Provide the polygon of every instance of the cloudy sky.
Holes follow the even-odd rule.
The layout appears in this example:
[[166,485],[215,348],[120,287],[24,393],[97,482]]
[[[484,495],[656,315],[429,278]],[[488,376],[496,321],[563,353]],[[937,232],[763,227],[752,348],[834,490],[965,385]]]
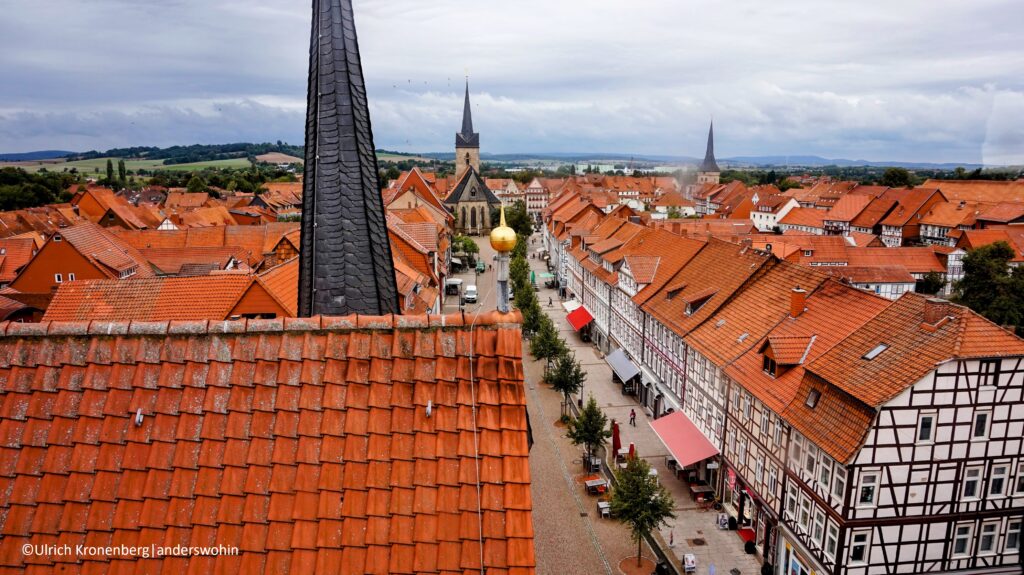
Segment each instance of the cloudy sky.
[[[463,76],[470,74],[474,119],[485,152],[611,152],[701,156],[709,118],[714,118],[718,156],[814,154],[834,158],[947,162],[1024,163],[1024,56],[1019,31],[1024,20],[1021,0],[631,0],[354,0],[377,147],[407,151],[448,151],[460,122]],[[302,141],[310,16],[309,0],[0,0],[0,152],[244,141]]]

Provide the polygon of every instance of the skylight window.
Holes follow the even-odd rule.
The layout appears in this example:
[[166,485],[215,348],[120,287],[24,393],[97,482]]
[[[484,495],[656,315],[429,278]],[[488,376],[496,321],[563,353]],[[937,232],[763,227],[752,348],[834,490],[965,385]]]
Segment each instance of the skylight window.
[[875,347],[864,355],[862,358],[870,361],[874,359],[889,347],[887,344],[881,343]]
[[820,391],[812,389],[808,394],[808,396],[805,402],[806,407],[813,409],[816,405],[820,397]]

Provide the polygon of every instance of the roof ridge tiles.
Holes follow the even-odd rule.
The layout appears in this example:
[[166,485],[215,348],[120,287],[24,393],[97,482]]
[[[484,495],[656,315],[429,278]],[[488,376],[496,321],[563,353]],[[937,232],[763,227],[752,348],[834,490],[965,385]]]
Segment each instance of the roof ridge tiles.
[[61,321],[31,323],[0,321],[0,339],[13,338],[57,336],[124,336],[209,335],[303,332],[388,331],[452,330],[468,327],[483,327],[497,329],[519,329],[522,321],[521,313],[480,312],[476,314],[459,313],[443,315],[432,314],[371,316],[367,315],[332,316],[314,316],[307,318],[246,319],[232,320],[176,320],[154,321],[129,320]]

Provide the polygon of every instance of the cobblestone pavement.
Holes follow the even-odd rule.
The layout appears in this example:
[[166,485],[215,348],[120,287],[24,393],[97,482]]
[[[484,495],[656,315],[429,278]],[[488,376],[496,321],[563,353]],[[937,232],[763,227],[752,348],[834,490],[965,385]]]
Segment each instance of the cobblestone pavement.
[[[619,573],[618,564],[624,557],[635,557],[636,547],[627,528],[613,520],[599,518],[596,508],[596,497],[587,495],[578,480],[583,473],[579,447],[573,446],[565,436],[565,429],[556,423],[560,414],[561,396],[541,382],[543,367],[528,355],[528,342],[524,341],[524,365],[529,413],[535,441],[530,456],[537,573],[543,575]],[[739,568],[741,575],[757,575],[759,566],[752,556],[744,555],[742,542],[734,532],[720,531],[715,524],[715,515],[697,510],[681,482],[671,477],[665,465],[666,450],[649,425],[643,410],[637,408],[637,427],[627,425],[629,410],[638,406],[630,397],[623,396],[611,380],[611,370],[593,346],[582,342],[565,320],[565,313],[554,290],[541,289],[538,295],[542,307],[556,323],[560,332],[588,373],[583,396],[593,395],[608,416],[621,422],[623,444],[635,443],[639,454],[655,466],[675,499],[677,518],[660,534],[667,546],[670,536],[674,542],[672,549],[680,559],[685,553],[693,553],[698,559],[698,574],[707,574],[712,563],[718,575],[729,575],[730,569]],[[476,283],[481,294],[479,310],[492,310],[495,306],[493,271],[478,276],[472,273],[459,275],[467,285]],[[484,262],[490,262],[493,254],[486,237],[476,238]],[[532,268],[539,274],[546,270],[541,260],[529,260]],[[458,311],[456,299],[451,297],[445,312]],[[644,545],[644,556],[654,558],[653,552]],[[694,539],[704,539],[705,545],[693,544]],[[477,310],[477,306],[466,306],[466,312]],[[549,296],[553,305],[547,306]]]

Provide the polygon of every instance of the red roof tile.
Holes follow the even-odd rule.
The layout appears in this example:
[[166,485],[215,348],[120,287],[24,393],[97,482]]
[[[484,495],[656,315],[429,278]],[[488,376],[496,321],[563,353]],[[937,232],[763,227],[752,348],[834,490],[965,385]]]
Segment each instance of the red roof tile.
[[[242,553],[226,562],[211,558],[122,559],[115,565],[86,558],[83,569],[205,573],[214,569],[311,572],[325,569],[353,573],[478,570],[482,540],[484,567],[497,572],[512,568],[535,572],[521,340],[516,315],[485,314],[471,333],[463,316],[358,317],[226,322],[44,323],[29,327],[0,322],[0,347],[18,346],[19,353],[0,355],[0,369],[7,371],[0,403],[0,446],[19,454],[0,468],[11,487],[0,491],[0,528],[7,542],[52,543],[54,537],[108,544],[236,544]],[[484,531],[478,533],[474,444],[478,444]],[[473,440],[470,345],[474,354],[478,438]],[[19,553],[0,554],[2,568],[25,570],[28,561]],[[427,371],[402,368],[420,361],[436,364]],[[55,558],[36,558],[32,562],[52,571]],[[56,432],[62,421],[73,423],[67,432]],[[100,353],[98,342],[118,343]],[[142,410],[141,426],[134,423],[137,408]]]

